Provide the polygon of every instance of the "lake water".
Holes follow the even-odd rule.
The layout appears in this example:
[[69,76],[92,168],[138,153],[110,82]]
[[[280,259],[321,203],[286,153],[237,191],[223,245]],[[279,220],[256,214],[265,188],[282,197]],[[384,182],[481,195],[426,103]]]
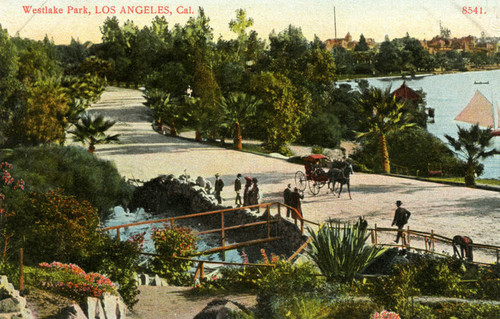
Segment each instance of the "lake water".
[[[406,84],[411,88],[415,90],[422,89],[426,94],[427,107],[435,108],[435,123],[428,125],[427,130],[445,142],[446,142],[444,135],[447,134],[457,138],[457,125],[469,128],[470,124],[455,121],[454,119],[465,107],[474,95],[475,91],[479,90],[486,98],[494,103],[498,107],[500,103],[500,70],[491,71],[471,72],[440,75],[433,75],[415,79],[406,79]],[[483,161],[485,168],[482,178],[493,178],[500,179],[500,155],[496,155]],[[403,79],[387,79],[371,78],[367,79],[371,86],[383,88],[392,87],[392,90],[396,89],[403,83]],[[500,150],[500,137],[494,137],[494,146]],[[474,82],[489,82],[489,84],[474,84]]]
[[[145,212],[141,207],[137,212],[131,213],[124,211],[122,207],[117,206],[109,218],[103,222],[103,228],[145,221],[162,219],[171,217],[171,214],[152,214]],[[155,253],[154,244],[151,236],[153,227],[162,228],[162,224],[147,224],[125,228],[120,231],[120,241],[126,241],[132,236],[145,233],[143,248],[144,251],[150,253]],[[219,237],[215,236],[210,237],[206,235],[201,237],[197,240],[198,251],[204,251],[221,245]],[[243,259],[237,250],[231,250],[225,252],[225,261],[230,262],[235,262],[242,263]],[[215,261],[222,261],[222,253],[221,253],[196,257],[195,259]],[[116,236],[116,229],[109,232],[112,236]],[[196,227],[192,225],[189,226],[196,231]],[[228,245],[233,243],[227,242]]]

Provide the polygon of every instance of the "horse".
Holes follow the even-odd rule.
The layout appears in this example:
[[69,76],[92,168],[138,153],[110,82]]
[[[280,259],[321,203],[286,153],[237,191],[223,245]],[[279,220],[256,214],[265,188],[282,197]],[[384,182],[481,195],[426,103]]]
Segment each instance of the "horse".
[[[338,197],[340,198],[340,195],[342,191],[343,185],[346,184],[348,189],[349,197],[352,201],[352,198],[350,192],[350,174],[353,174],[353,169],[351,164],[347,163],[346,163],[344,167],[345,168],[331,168],[328,172],[329,181],[328,182],[328,187],[333,191],[334,191],[336,182],[340,183],[340,188]],[[330,188],[330,183],[333,183],[332,188]]]

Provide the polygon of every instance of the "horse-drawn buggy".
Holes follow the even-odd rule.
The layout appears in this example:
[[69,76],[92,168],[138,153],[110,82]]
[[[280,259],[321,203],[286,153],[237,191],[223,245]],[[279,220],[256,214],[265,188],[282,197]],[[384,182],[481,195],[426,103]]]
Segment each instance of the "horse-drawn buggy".
[[304,167],[306,171],[297,171],[295,175],[295,180],[296,186],[300,191],[304,191],[308,186],[310,191],[313,195],[317,195],[322,187],[326,185],[329,180],[328,174],[322,169],[321,164],[328,159],[326,156],[319,154],[314,154],[303,158],[305,162]]
[[[304,191],[307,187],[313,196],[319,194],[321,188],[328,184],[328,190],[334,191],[336,182],[340,184],[339,197],[342,190],[342,185],[347,184],[350,199],[351,198],[350,191],[350,174],[353,173],[351,164],[343,161],[336,161],[332,162],[325,156],[321,154],[313,154],[303,158],[305,171],[297,171],[295,175],[295,183],[297,188],[301,191]],[[331,167],[327,172],[322,168],[326,166]]]

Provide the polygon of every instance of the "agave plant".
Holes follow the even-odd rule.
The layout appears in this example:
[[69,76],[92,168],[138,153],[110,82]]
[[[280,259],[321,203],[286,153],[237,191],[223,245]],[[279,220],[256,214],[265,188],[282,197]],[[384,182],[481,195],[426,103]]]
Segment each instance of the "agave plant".
[[121,134],[111,135],[106,135],[106,131],[114,125],[116,121],[109,120],[105,120],[103,115],[101,114],[94,117],[87,113],[81,116],[79,121],[75,125],[75,129],[68,132],[74,135],[73,139],[74,141],[89,145],[88,147],[89,153],[93,153],[95,149],[95,145],[102,144],[106,144],[116,142],[118,142],[118,138]]
[[366,245],[367,235],[366,227],[361,226],[360,223],[352,225],[329,222],[323,226],[316,232],[310,229],[308,230],[310,234],[311,238],[310,248],[307,253],[320,270],[323,275],[326,276],[328,281],[336,281],[344,283],[348,283],[352,281],[359,272],[373,260],[382,254],[387,249],[374,246]]

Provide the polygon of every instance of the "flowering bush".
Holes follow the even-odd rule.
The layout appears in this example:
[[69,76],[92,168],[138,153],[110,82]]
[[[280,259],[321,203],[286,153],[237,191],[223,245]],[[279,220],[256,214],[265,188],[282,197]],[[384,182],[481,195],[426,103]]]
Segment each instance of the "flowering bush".
[[396,313],[383,310],[384,311],[374,313],[371,317],[371,319],[400,319],[400,316]]
[[161,277],[166,278],[169,283],[180,285],[187,284],[189,279],[188,271],[193,262],[171,258],[174,257],[190,257],[195,253],[197,248],[196,241],[197,239],[192,229],[185,227],[170,227],[166,225],[161,229],[152,229],[153,235],[152,237],[157,255],[153,259],[151,263],[154,272]]
[[80,300],[86,297],[91,297],[100,298],[105,293],[117,294],[116,287],[107,276],[96,273],[87,273],[78,266],[73,264],[66,264],[58,262],[54,262],[50,264],[46,263],[39,264],[39,269],[34,269],[31,275],[27,276],[33,285],[62,294],[75,299]]
[[26,211],[23,217],[25,224],[24,228],[19,230],[25,238],[25,252],[32,262],[39,262],[49,259],[82,264],[96,251],[101,239],[100,232],[98,231],[99,221],[97,210],[92,207],[90,203],[84,201],[80,202],[74,197],[63,194],[61,190],[56,190],[41,194],[32,194],[30,209]]

